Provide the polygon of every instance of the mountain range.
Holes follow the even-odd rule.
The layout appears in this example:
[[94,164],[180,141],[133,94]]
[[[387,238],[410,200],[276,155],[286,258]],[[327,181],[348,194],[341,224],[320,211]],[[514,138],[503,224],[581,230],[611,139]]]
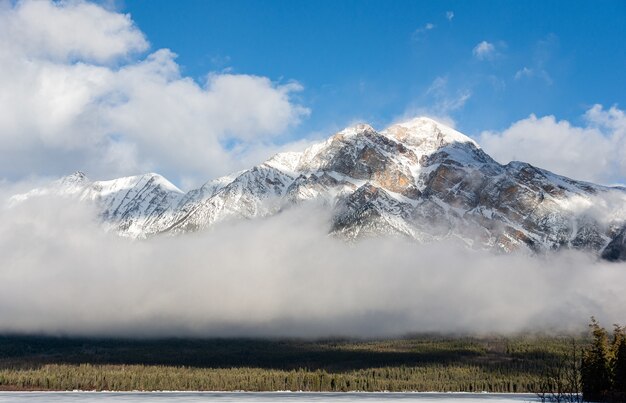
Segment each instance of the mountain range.
[[12,197],[13,202],[49,194],[67,196],[94,203],[106,228],[123,236],[142,239],[162,234],[178,234],[204,230],[220,222],[271,216],[298,205],[316,202],[328,209],[332,217],[328,229],[330,234],[349,241],[375,236],[395,236],[425,243],[454,237],[470,247],[508,253],[515,251],[536,253],[564,249],[585,250],[609,260],[626,260],[626,188],[599,185],[567,178],[523,162],[514,161],[504,165],[495,161],[472,139],[453,129],[424,117],[393,125],[379,132],[364,123],[349,127],[302,151],[281,153],[250,169],[209,181],[197,189],[183,192],[162,176],[152,173],[104,181],[91,181],[80,171],[43,187]]

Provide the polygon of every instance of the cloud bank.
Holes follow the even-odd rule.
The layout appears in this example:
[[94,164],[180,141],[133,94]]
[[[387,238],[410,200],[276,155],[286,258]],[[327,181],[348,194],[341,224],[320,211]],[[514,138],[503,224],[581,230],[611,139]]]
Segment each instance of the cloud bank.
[[256,162],[260,150],[272,153],[276,137],[308,115],[309,110],[294,101],[292,95],[303,88],[296,82],[273,82],[269,78],[243,74],[208,73],[201,84],[183,75],[173,52],[167,49],[157,49],[144,56],[149,47],[148,39],[135,25],[130,16],[107,10],[97,5],[80,1],[22,1],[1,3],[0,8],[0,142],[0,170],[7,179],[18,180],[31,175],[61,176],[81,168],[97,178],[119,176],[157,170],[180,183],[198,184],[209,178],[234,171]]
[[272,218],[224,225],[208,232],[134,242],[102,232],[90,206],[65,199],[32,198],[10,210],[0,210],[0,256],[0,332],[111,336],[261,336],[296,337],[354,336],[359,337],[394,336],[412,332],[435,332],[505,333],[530,330],[583,331],[590,315],[595,315],[604,323],[622,322],[626,316],[625,265],[604,263],[584,254],[572,252],[533,258],[513,255],[501,256],[472,252],[453,243],[418,245],[398,240],[370,240],[351,245],[327,236],[329,217],[314,206],[303,206]]
[[565,120],[558,120],[553,116],[538,117],[534,115],[514,123],[502,132],[483,132],[479,138],[479,144],[494,158],[503,164],[513,160],[520,160],[572,178],[606,184],[616,184],[626,176],[626,113],[615,106],[606,109],[601,105],[594,105],[583,114],[583,125],[577,126]]
[[[52,197],[34,198],[9,209],[0,206],[0,332],[126,336],[385,336],[416,332],[512,332],[528,330],[581,330],[592,314],[604,323],[623,322],[626,315],[626,266],[599,262],[594,257],[574,252],[531,258],[523,256],[496,256],[467,250],[453,242],[418,246],[399,240],[371,240],[349,245],[327,236],[329,219],[323,211],[307,205],[270,219],[228,224],[203,233],[133,242],[103,232],[90,206]],[[5,183],[34,175],[60,176],[81,168],[97,179],[156,170],[179,182],[192,184],[248,166],[277,149],[278,136],[310,113],[293,98],[303,88],[296,82],[274,82],[267,77],[219,72],[208,73],[201,83],[182,74],[174,53],[167,49],[150,50],[150,43],[129,17],[83,1],[0,2],[0,170],[5,178],[0,184],[0,195],[9,195],[34,187],[24,183]],[[626,173],[625,119],[623,110],[596,105],[585,114],[585,126],[578,127],[550,116],[519,121],[501,133],[487,132],[480,136],[485,149],[502,162],[518,158],[576,178],[610,182]],[[445,115],[463,106],[472,94],[468,91],[449,91],[446,77],[437,78],[426,93],[433,101],[435,114]],[[485,41],[476,47],[476,57],[488,60],[495,47]],[[428,23],[416,31],[417,38],[436,27]]]

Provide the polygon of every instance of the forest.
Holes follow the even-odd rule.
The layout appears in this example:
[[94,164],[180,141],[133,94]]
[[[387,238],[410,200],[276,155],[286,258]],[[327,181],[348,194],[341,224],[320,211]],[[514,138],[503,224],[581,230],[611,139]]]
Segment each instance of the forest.
[[[181,339],[136,340],[22,336],[0,336],[0,390],[243,390],[254,391],[277,390],[330,391],[443,391],[534,392],[540,389],[543,374],[560,363],[569,353],[571,338],[545,335],[471,337],[432,335],[416,335],[392,340],[319,340]],[[577,345],[587,345],[591,339],[582,335],[576,339]]]
[[106,339],[37,336],[0,336],[0,390],[125,390],[316,391],[446,391],[535,393],[547,401],[621,401],[625,401],[626,371],[626,339],[623,328],[615,326],[612,336],[592,318],[590,332],[576,336],[563,336],[530,334],[511,337],[495,336],[467,336],[419,335],[389,340],[356,340],[334,339],[310,341],[295,339],[262,340],[256,339]]

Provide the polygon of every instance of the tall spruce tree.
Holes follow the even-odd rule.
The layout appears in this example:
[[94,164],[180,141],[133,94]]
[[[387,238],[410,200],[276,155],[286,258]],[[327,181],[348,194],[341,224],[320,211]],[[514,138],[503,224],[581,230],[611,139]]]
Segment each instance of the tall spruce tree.
[[613,352],[614,352],[613,361],[613,399],[617,401],[626,401],[626,329],[616,325],[614,333]]
[[612,371],[611,364],[612,352],[610,347],[608,334],[605,329],[601,327],[594,317],[592,317],[590,326],[592,333],[593,341],[590,347],[584,354],[582,360],[581,372],[583,385],[582,389],[584,399],[588,401],[606,401],[612,388]]

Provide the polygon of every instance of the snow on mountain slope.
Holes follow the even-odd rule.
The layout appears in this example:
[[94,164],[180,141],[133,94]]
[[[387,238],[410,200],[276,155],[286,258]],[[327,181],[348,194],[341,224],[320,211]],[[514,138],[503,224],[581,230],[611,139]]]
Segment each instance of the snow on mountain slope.
[[11,202],[15,203],[31,197],[51,195],[66,197],[76,197],[82,201],[96,203],[100,211],[100,215],[106,227],[117,232],[121,235],[136,238],[145,237],[157,219],[170,211],[178,205],[185,195],[181,190],[161,176],[153,173],[104,181],[91,181],[80,171],[52,183],[46,187],[33,190],[25,194],[13,196]]
[[106,181],[93,182],[81,194],[82,199],[95,201],[102,210],[101,215],[104,221],[113,225],[116,230],[122,234],[134,237],[141,237],[151,225],[180,202],[184,194],[183,192],[160,175],[154,174],[147,174]]
[[521,162],[501,165],[484,152],[476,142],[461,133],[427,118],[416,118],[378,132],[370,126],[361,124],[347,128],[301,152],[282,153],[251,169],[208,182],[200,188],[184,193],[159,175],[151,174],[91,183],[80,172],[57,181],[46,188],[15,196],[15,200],[56,192],[94,202],[99,206],[103,222],[125,237],[143,238],[162,233],[174,234],[202,230],[222,221],[270,216],[303,203],[313,202],[325,205],[333,213],[328,232],[348,240],[372,236],[400,236],[423,242],[446,238],[459,238],[469,246],[505,252],[520,250],[539,252],[563,248],[587,249],[601,255],[608,245],[612,245],[611,256],[623,256],[613,250],[623,244],[623,228],[626,222],[626,191],[622,188],[613,188],[572,180]]

